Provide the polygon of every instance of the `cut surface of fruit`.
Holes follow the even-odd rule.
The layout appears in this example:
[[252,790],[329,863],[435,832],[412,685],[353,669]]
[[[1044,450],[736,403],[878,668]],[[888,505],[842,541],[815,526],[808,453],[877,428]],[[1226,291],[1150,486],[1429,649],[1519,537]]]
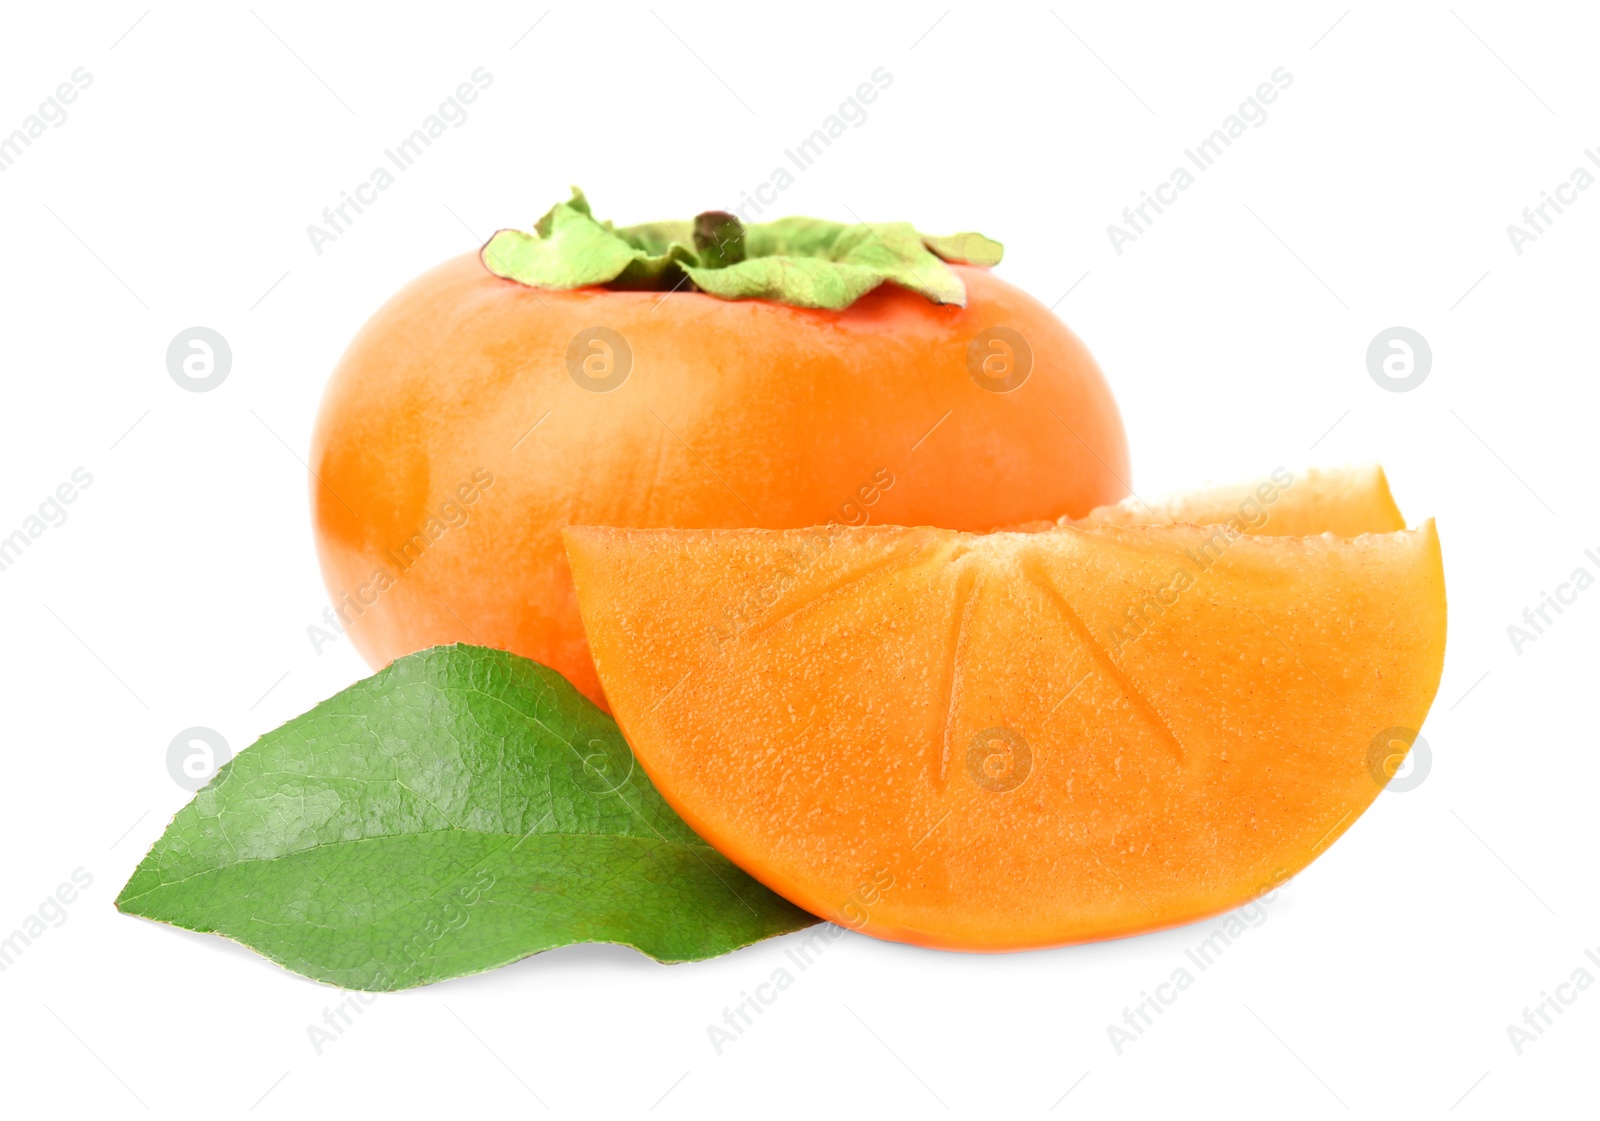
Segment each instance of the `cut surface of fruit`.
[[1431,521],[1416,530],[1354,537],[1255,537],[1189,525],[967,534],[930,528],[832,527],[793,531],[568,529],[567,546],[596,667],[626,738],[661,793],[700,835],[758,879],[810,912],[875,936],[946,948],[1003,951],[1106,938],[1188,922],[1239,905],[1296,873],[1340,835],[1377,795],[1429,710],[1443,665],[1446,608],[1439,543]]
[[1197,525],[1226,524],[1245,534],[1260,536],[1308,536],[1329,532],[1342,537],[1392,532],[1407,528],[1380,465],[1310,469],[1294,472],[1280,467],[1268,476],[1248,482],[1215,485],[1147,501],[1133,494],[1115,504],[1098,507],[1082,518],[1031,522],[1013,528],[1026,533],[1067,526],[1086,528],[1184,523]]

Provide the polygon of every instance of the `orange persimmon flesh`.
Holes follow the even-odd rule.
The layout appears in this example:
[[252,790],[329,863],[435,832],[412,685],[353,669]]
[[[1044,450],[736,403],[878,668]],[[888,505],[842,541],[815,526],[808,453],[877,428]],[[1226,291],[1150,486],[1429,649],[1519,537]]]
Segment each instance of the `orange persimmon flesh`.
[[649,777],[694,830],[763,883],[817,915],[879,937],[963,951],[1015,950],[1107,938],[1189,922],[1236,906],[1299,871],[1353,823],[1391,774],[1370,762],[1423,723],[1443,669],[1446,611],[1439,543],[1431,520],[1418,529],[1341,538],[1226,535],[1217,526],[1165,525],[979,534],[897,527],[685,531],[573,528],[564,533],[587,633],[611,708]]

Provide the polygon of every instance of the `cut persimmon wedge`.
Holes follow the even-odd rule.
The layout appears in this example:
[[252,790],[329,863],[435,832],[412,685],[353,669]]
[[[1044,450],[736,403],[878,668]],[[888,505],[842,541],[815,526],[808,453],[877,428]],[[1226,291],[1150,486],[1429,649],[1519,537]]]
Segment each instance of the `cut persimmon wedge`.
[[1183,923],[1232,908],[1283,882],[1327,848],[1377,796],[1426,716],[1441,674],[1447,612],[1438,539],[1431,521],[1418,529],[1346,538],[1245,536],[1218,526],[1167,525],[974,534],[900,527],[688,531],[572,528],[565,533],[583,617],[607,698],[637,758],[662,794],[702,837],[767,886],[817,915],[879,937],[944,948],[995,952],[1102,939]]

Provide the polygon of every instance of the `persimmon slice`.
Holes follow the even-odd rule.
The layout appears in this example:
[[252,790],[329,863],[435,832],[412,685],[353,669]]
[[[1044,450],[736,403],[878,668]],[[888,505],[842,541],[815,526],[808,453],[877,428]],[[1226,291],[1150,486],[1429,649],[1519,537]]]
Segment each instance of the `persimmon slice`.
[[1247,536],[1187,524],[975,534],[901,527],[686,531],[573,528],[565,534],[584,622],[613,712],[650,779],[697,832],[756,878],[811,912],[879,937],[945,948],[1000,951],[1107,938],[1191,921],[1235,906],[1293,875],[1329,846],[1376,797],[1426,715],[1441,674],[1447,613],[1438,539],[1431,521],[1418,529],[1346,538]]

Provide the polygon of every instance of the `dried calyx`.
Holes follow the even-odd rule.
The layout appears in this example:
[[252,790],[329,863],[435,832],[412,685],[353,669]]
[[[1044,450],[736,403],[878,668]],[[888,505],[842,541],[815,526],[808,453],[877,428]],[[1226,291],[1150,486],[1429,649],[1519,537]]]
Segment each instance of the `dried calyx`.
[[749,226],[725,211],[706,211],[691,221],[666,221],[619,228],[595,219],[582,192],[574,187],[572,199],[554,206],[536,223],[533,232],[501,229],[481,250],[483,265],[496,275],[536,288],[563,289],[598,286],[621,290],[700,291],[725,300],[760,299],[808,308],[841,310],[885,282],[895,283],[940,304],[966,305],[965,285],[950,263],[992,266],[1001,261],[1002,245],[975,232],[938,237],[919,233],[910,223],[846,224],[810,218],[789,218]]

